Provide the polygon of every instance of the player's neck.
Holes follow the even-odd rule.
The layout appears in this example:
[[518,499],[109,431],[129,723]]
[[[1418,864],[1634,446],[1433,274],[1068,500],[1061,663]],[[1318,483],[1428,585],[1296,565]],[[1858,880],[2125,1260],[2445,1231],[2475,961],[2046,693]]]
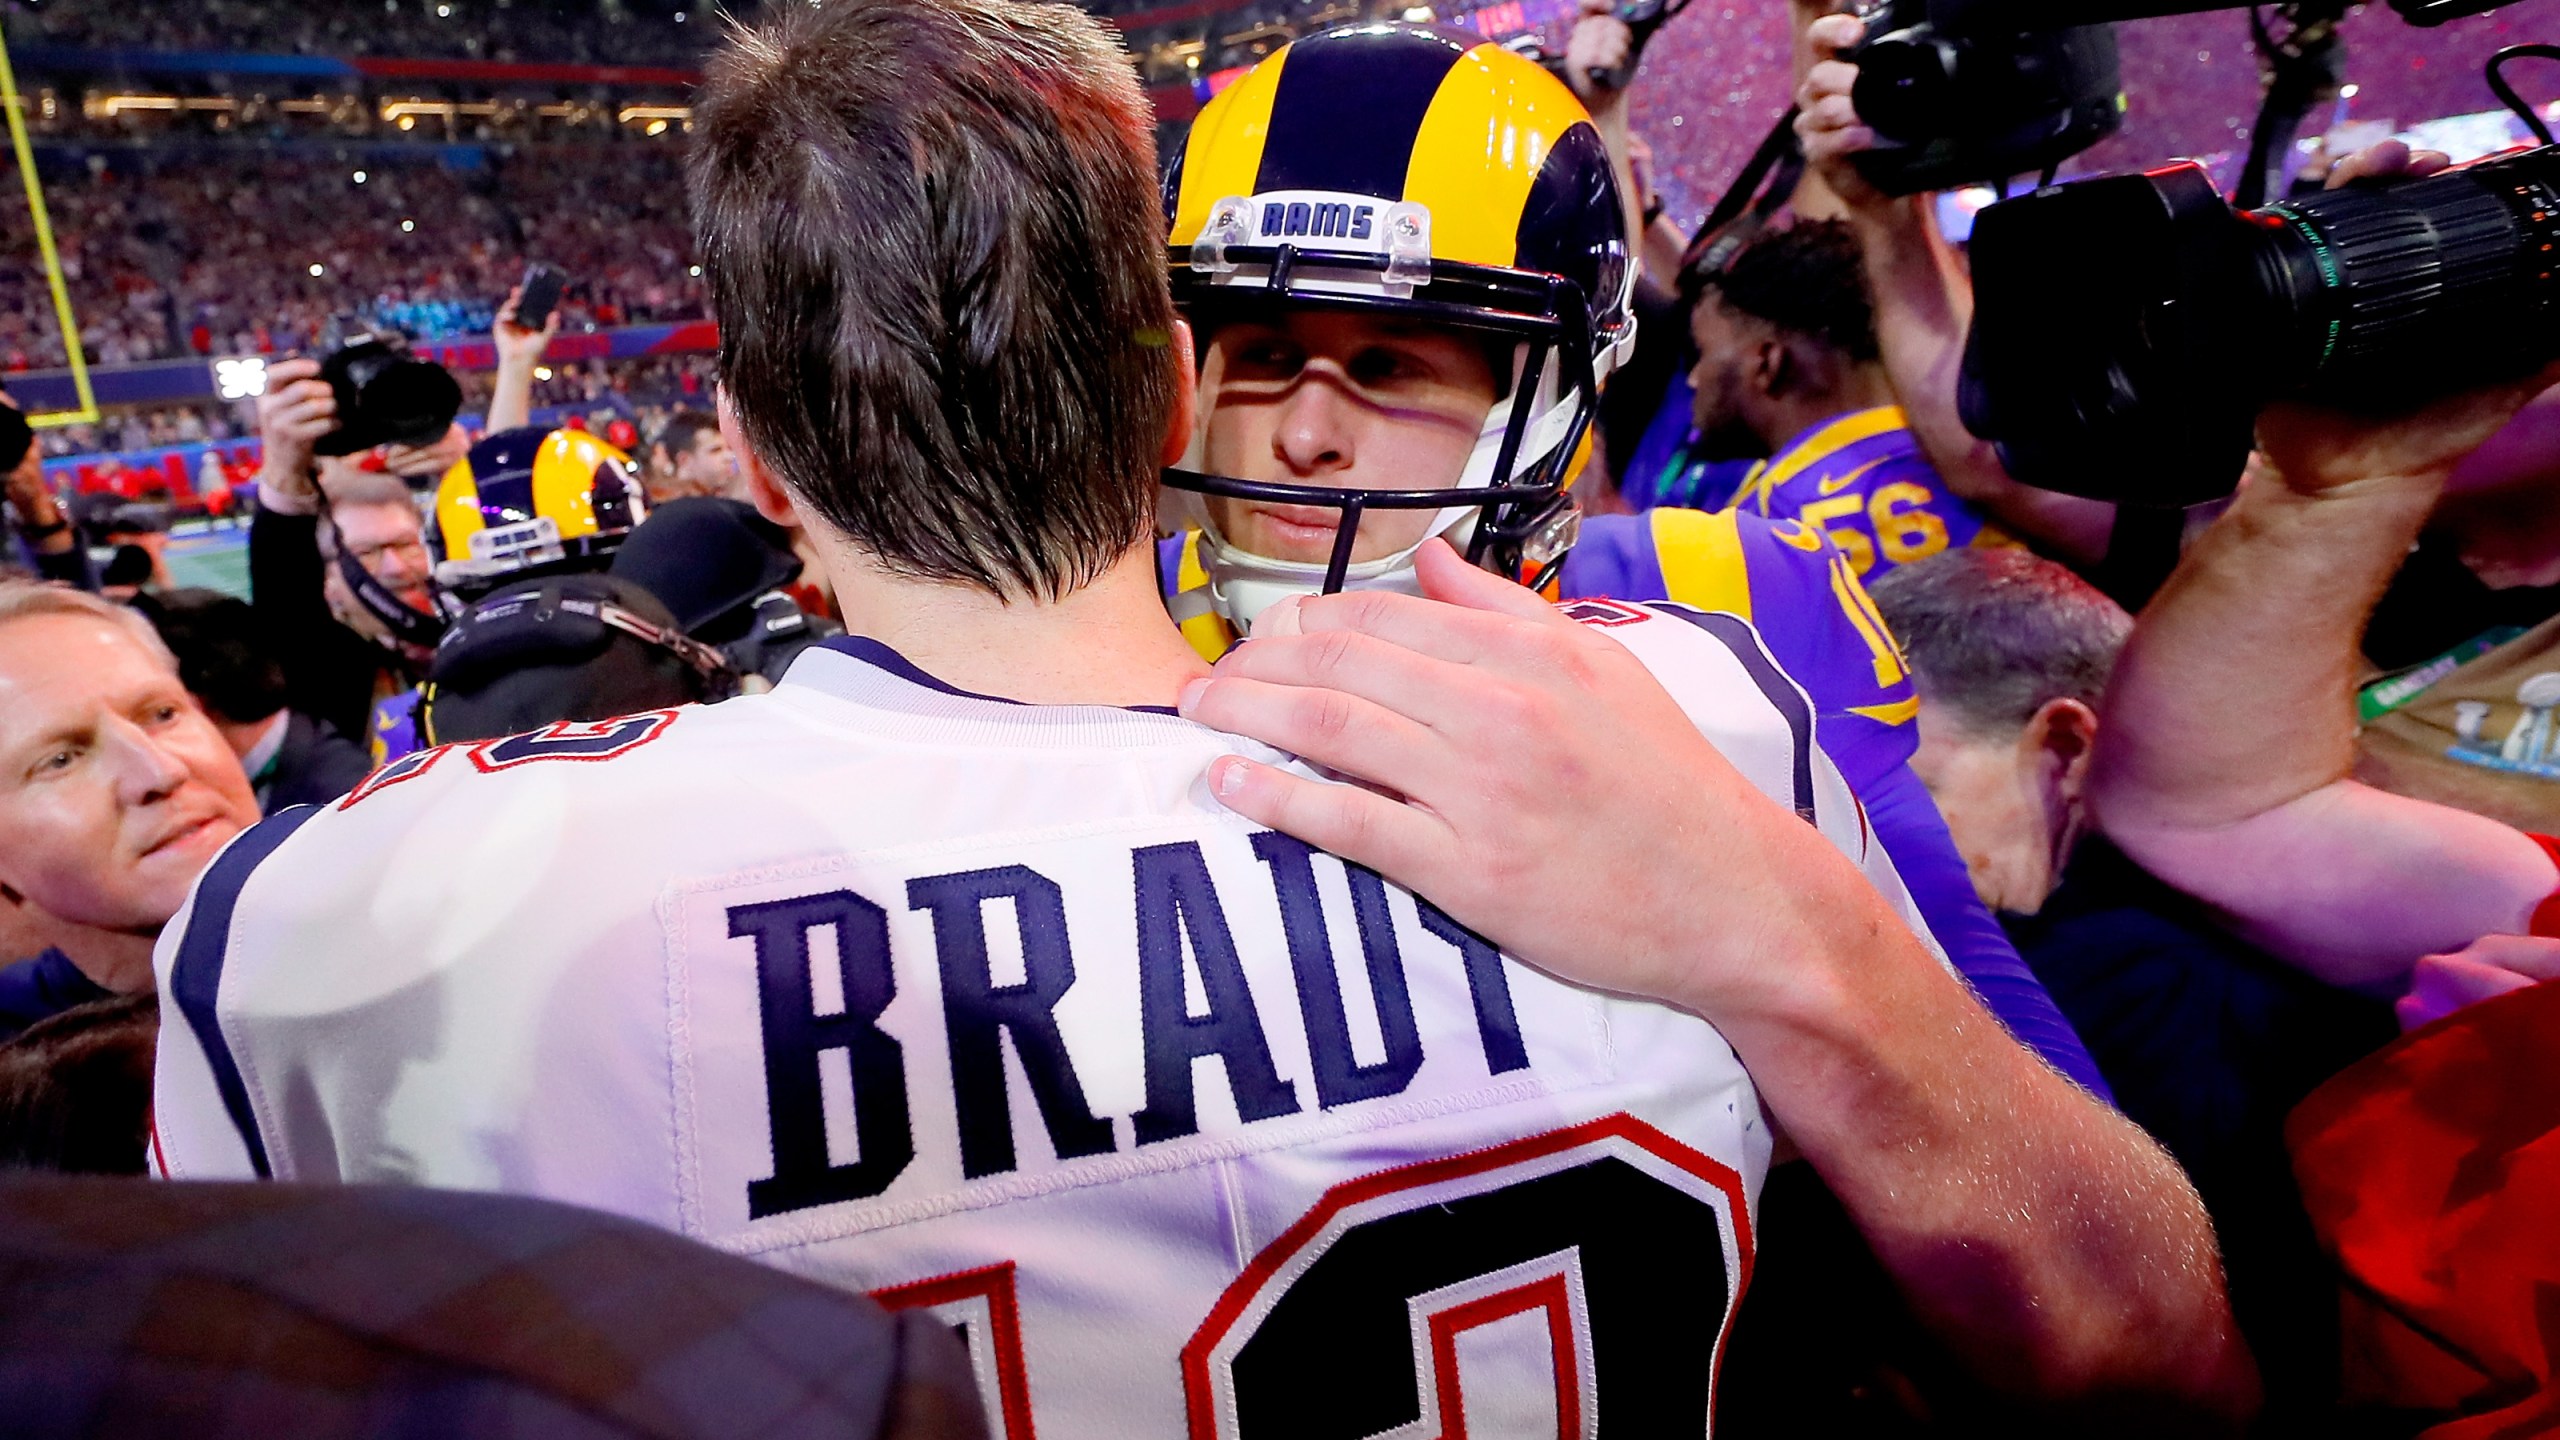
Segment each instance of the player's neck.
[[1208,669],[1167,617],[1157,585],[1153,544],[1135,546],[1097,580],[1054,602],[1003,601],[977,588],[891,574],[855,547],[831,537],[817,537],[849,633],[880,641],[943,683],[972,692],[1035,704],[1172,705],[1184,683]]
[[1879,368],[1871,366],[1849,366],[1837,373],[1834,384],[1774,398],[1771,419],[1761,428],[1773,454],[1843,416],[1897,403],[1897,398]]

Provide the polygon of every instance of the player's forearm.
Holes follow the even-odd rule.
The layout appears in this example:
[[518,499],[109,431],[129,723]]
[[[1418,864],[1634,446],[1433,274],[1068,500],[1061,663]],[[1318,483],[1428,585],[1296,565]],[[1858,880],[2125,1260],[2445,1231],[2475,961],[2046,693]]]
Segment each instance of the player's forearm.
[[2086,565],[2103,559],[2112,524],[2112,505],[2027,487],[2009,476],[1994,447],[1965,428],[1958,405],[1961,365],[1972,309],[1970,282],[1937,228],[1925,197],[1886,199],[1847,212],[1858,235],[1874,308],[1874,320],[1881,359],[1916,440],[1938,474],[1956,494],[1989,510],[2006,528]]
[[2031,1406],[2180,1418],[2187,1429],[2237,1419],[2255,1402],[2253,1372],[2231,1325],[2209,1221],[2172,1161],[2135,1128],[2056,1076],[2017,1045],[1877,899],[1800,891],[1801,901],[1780,901],[1749,943],[1765,948],[1752,971],[1779,979],[1756,995],[1699,995],[1694,1003],[1734,1044],[1784,1132],[1824,1175],[1925,1323],[1985,1382]]

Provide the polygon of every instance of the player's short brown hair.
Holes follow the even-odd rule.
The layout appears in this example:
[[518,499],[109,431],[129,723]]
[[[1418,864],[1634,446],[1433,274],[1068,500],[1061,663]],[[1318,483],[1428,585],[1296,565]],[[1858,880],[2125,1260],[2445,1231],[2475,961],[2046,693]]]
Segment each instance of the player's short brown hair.
[[1000,595],[1054,598],[1087,583],[1150,534],[1159,456],[1179,396],[1149,108],[1115,31],[1079,9],[995,0],[832,0],[765,7],[765,19],[732,30],[699,91],[690,179],[698,242],[719,323],[721,377],[749,446],[816,514],[898,573],[975,585]]

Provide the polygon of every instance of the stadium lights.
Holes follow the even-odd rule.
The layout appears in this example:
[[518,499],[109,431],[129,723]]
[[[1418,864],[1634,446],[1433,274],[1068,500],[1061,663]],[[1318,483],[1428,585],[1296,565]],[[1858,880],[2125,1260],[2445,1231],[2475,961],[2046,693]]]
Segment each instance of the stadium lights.
[[[128,112],[168,112],[191,111],[228,112],[238,109],[239,102],[229,97],[182,97],[174,95],[124,94],[93,95],[84,98],[82,111],[90,118],[111,118]],[[46,98],[47,114],[52,114],[59,106],[52,98]]]
[[412,219],[404,219],[401,223],[401,228],[404,233],[414,232],[416,228],[416,222]]
[[214,378],[219,397],[226,401],[254,398],[265,394],[267,382],[267,366],[263,358],[253,356],[244,358],[216,360],[213,366]]
[[700,277],[703,273],[703,266],[696,264],[690,267],[690,274],[694,277]]
[[360,185],[367,183],[369,176],[367,171],[359,169],[353,172],[351,178],[354,183]]
[[316,278],[325,275],[325,267],[322,263],[314,262],[308,266],[308,274]]
[[104,118],[112,118],[122,113],[144,111],[177,111],[182,107],[179,97],[173,96],[130,94],[119,94],[93,98],[89,104],[98,115]]
[[537,366],[533,372],[536,380],[547,382],[553,378],[554,373],[550,367],[544,366]]

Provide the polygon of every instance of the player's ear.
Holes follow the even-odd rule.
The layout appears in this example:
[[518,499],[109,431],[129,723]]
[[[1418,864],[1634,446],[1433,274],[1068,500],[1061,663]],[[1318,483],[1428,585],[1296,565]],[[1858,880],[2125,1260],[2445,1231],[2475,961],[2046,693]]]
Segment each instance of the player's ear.
[[759,454],[746,440],[724,385],[715,388],[715,406],[720,433],[737,461],[747,498],[761,516],[778,525],[797,529],[800,523],[795,504],[788,490],[764,463]]
[[1171,326],[1169,347],[1177,368],[1175,405],[1162,446],[1161,462],[1166,468],[1179,465],[1190,448],[1198,421],[1198,375],[1194,335],[1186,320],[1176,317]]
[[1760,395],[1773,397],[1785,392],[1796,380],[1796,361],[1785,342],[1774,336],[1764,336],[1754,343],[1747,374],[1752,390]]
[[2051,783],[2065,802],[2076,802],[2085,787],[2099,727],[2099,719],[2090,706],[2077,699],[2056,696],[2039,707],[2022,730],[2020,744],[2033,750],[2038,769],[2051,777]]

